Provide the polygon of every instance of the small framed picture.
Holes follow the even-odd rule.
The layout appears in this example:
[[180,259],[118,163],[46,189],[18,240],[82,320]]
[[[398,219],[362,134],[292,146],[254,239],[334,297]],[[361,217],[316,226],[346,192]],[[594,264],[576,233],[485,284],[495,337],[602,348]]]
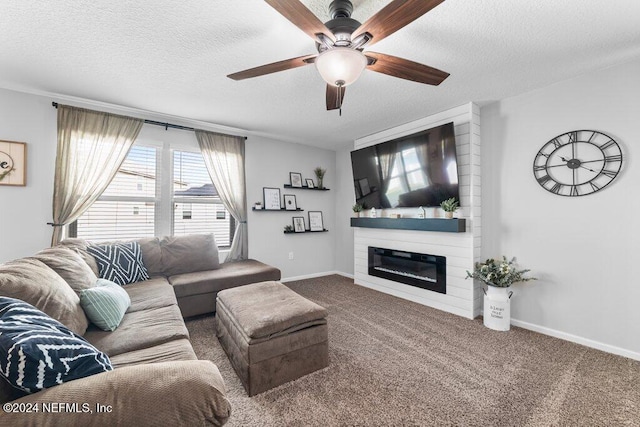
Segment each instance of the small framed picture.
[[309,211],[309,214],[308,212],[309,217],[310,231],[322,231],[324,230],[322,213],[321,211]]
[[298,233],[305,232],[306,230],[305,224],[304,217],[293,217],[293,220],[294,232]]
[[280,195],[280,188],[275,188],[263,187],[264,205],[264,210],[281,210]]
[[315,185],[313,179],[308,178],[305,180],[308,188],[315,188]]
[[26,186],[26,143],[21,142],[3,141],[0,140],[0,185],[17,186]]
[[292,187],[302,188],[302,177],[301,173],[294,172],[290,172],[290,182]]
[[283,195],[284,199],[285,210],[289,210],[293,211],[297,210],[296,196],[295,195],[285,194],[284,197]]

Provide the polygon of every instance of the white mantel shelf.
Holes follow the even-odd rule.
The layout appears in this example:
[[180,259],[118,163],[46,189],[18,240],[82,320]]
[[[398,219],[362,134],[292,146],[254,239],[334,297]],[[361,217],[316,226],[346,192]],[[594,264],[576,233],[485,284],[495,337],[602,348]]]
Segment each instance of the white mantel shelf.
[[351,227],[387,229],[415,230],[422,231],[452,232],[457,233],[466,232],[466,220],[463,218],[445,219],[437,218],[427,218],[423,219],[413,218],[375,218],[365,217],[363,218],[351,218]]

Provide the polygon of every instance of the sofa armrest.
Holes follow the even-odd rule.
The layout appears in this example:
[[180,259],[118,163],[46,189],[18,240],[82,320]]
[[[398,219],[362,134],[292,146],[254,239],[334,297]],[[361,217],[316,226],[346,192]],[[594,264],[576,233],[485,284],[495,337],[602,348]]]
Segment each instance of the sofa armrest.
[[[165,362],[122,367],[115,370],[76,380],[17,399],[9,404],[26,404],[15,408],[17,412],[0,411],[0,425],[41,426],[107,426],[209,425],[222,426],[230,416],[231,405],[225,396],[224,383],[216,365],[206,360]],[[24,413],[28,409],[32,409],[37,402],[38,412]]]

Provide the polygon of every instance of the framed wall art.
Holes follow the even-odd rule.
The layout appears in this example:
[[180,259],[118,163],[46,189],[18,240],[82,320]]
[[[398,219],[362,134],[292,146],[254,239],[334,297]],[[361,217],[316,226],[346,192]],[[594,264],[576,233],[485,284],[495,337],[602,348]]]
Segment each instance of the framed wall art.
[[305,226],[305,222],[304,217],[293,217],[293,220],[294,232],[298,233],[302,233],[306,231]]
[[264,205],[264,210],[281,210],[281,206],[280,189],[276,188],[263,187]]
[[285,194],[284,197],[283,195],[284,199],[285,210],[296,211],[297,209],[296,197],[295,195]]
[[26,186],[26,175],[27,158],[26,143],[0,140],[0,185],[19,186]]
[[308,178],[305,180],[306,182],[307,187],[311,189],[315,188],[315,185],[313,179]]
[[308,213],[309,217],[310,231],[323,231],[324,229],[322,213],[321,211],[309,211]]
[[290,172],[290,185],[293,187],[301,188],[302,186],[302,177],[301,173],[294,172]]

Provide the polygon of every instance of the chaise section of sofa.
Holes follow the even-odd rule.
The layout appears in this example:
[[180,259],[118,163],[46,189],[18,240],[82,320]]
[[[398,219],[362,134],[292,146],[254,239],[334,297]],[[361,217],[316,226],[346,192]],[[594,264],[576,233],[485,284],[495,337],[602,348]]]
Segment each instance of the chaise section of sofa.
[[241,261],[221,264],[219,269],[187,273],[170,276],[168,279],[174,289],[182,315],[186,317],[215,312],[217,293],[222,290],[258,282],[281,280],[281,270],[252,259]]

